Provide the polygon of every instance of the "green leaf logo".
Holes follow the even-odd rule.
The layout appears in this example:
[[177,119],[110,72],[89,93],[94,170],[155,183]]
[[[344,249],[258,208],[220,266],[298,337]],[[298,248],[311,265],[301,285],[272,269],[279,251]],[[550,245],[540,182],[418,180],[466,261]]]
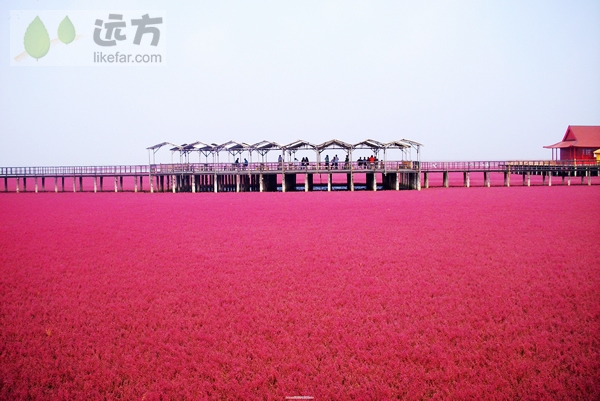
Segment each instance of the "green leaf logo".
[[37,16],[30,24],[25,32],[24,41],[24,47],[27,53],[32,57],[36,59],[42,58],[48,53],[50,46],[50,38],[47,30],[40,18]]
[[68,44],[72,42],[75,38],[76,34],[75,29],[71,21],[67,15],[59,25],[58,30],[58,37],[61,42]]

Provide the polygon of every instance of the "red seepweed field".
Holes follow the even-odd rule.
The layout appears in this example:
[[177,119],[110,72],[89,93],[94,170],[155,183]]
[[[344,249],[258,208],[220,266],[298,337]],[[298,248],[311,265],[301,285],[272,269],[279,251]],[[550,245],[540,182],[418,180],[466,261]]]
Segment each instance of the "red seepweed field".
[[600,186],[544,187],[430,189],[425,191],[203,194],[93,193],[0,194],[0,398],[48,400],[105,399],[283,399],[295,396],[312,396],[315,400],[458,399],[599,399],[600,391]]

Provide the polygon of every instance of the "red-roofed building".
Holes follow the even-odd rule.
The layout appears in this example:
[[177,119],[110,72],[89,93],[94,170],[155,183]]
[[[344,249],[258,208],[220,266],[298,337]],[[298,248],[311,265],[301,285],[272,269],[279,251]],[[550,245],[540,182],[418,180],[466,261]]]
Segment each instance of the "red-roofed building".
[[[552,159],[556,160],[556,155],[560,156],[559,160],[591,160],[595,159],[594,152],[600,148],[600,126],[569,126],[561,142],[543,147],[548,149],[552,149]],[[554,151],[559,148],[560,153]]]

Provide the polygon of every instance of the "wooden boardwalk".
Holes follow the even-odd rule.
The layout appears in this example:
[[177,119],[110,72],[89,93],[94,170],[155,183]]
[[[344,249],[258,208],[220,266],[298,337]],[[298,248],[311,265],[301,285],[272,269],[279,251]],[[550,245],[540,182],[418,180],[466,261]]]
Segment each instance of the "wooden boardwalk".
[[[462,176],[458,186],[470,187],[474,181],[484,186],[539,185],[570,184],[595,185],[599,180],[599,164],[595,162],[526,161],[429,162],[387,161],[361,164],[354,162],[323,163],[273,162],[240,164],[224,163],[184,163],[118,166],[4,167],[0,167],[0,191],[7,192],[151,192],[255,192],[333,190],[395,190],[428,188],[432,186],[457,186],[457,175]],[[500,185],[497,179],[499,175],[503,178]]]

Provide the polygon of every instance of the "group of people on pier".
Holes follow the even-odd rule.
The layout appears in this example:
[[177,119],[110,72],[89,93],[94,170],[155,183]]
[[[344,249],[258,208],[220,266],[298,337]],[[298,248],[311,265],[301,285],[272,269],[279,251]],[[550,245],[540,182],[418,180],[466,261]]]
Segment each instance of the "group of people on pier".
[[357,162],[357,167],[360,168],[370,168],[377,165],[375,164],[379,161],[377,157],[376,157],[372,155],[368,158],[367,157],[363,158],[359,158]]
[[[369,157],[362,157],[357,160],[357,168],[362,169],[372,168],[376,166],[379,160],[376,156],[372,155]],[[339,169],[340,165],[340,161],[337,155],[330,159],[329,155],[325,155],[323,166],[327,169]],[[308,169],[310,162],[309,157],[303,157],[299,162],[297,158],[294,158],[293,165],[291,161],[289,166],[296,166],[300,169]],[[349,156],[347,153],[343,165],[343,169],[350,169],[350,161]],[[277,161],[280,168],[283,164],[283,158],[280,154]],[[248,163],[246,159],[244,159],[244,164],[247,168]],[[239,163],[239,158],[235,163],[236,167]]]

